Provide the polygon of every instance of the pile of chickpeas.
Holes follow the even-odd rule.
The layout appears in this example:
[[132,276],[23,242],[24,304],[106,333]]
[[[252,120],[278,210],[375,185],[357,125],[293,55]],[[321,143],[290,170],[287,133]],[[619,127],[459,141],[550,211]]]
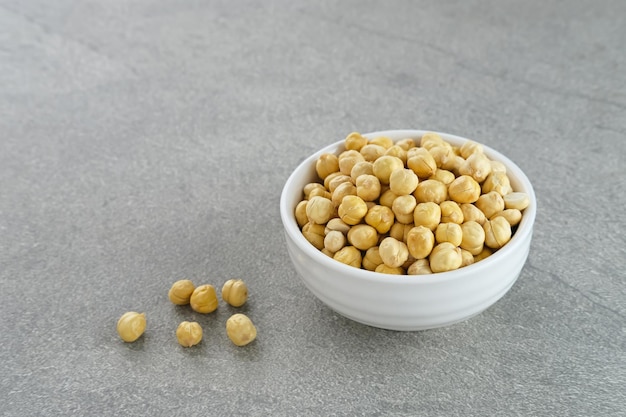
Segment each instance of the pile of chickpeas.
[[296,205],[295,217],[304,237],[319,250],[336,260],[351,266],[381,273],[418,275],[449,271],[474,263],[491,255],[510,240],[529,202],[528,194],[513,191],[504,164],[487,158],[480,143],[469,141],[458,147],[446,142],[438,133],[426,133],[418,140],[407,138],[395,142],[387,137],[366,138],[354,131],[345,138],[345,150],[338,154],[325,153],[316,160],[316,170],[320,181],[307,184],[303,189],[304,199]]

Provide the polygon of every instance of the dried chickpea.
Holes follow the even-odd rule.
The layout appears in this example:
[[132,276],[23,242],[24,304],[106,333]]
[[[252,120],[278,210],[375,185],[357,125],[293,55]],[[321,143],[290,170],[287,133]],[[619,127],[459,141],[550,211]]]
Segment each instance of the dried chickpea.
[[472,153],[467,159],[463,161],[463,162],[458,169],[460,174],[464,175],[468,175],[475,179],[479,183],[484,181],[491,172],[491,163],[489,159],[482,153]]
[[203,332],[201,326],[196,322],[192,322],[184,321],[179,324],[176,330],[176,336],[178,341],[181,346],[186,347],[191,347],[198,344],[202,340]]
[[364,219],[367,224],[375,228],[378,233],[383,234],[388,232],[394,223],[395,218],[392,210],[388,207],[380,205],[376,205],[369,209]]
[[145,313],[139,313],[131,311],[123,314],[120,318],[117,323],[116,329],[120,337],[123,341],[128,343],[136,341],[144,332],[146,327],[146,318]]
[[308,201],[306,200],[302,200],[296,205],[295,214],[296,221],[299,227],[302,228],[309,221],[307,216],[306,213],[306,208]]
[[352,227],[349,231],[347,235],[348,242],[353,246],[361,250],[366,250],[374,246],[378,243],[378,234],[375,228],[369,225],[365,224],[359,224]]
[[428,257],[434,247],[435,239],[433,232],[429,228],[422,226],[416,226],[409,231],[406,238],[406,242],[409,253],[414,259],[422,259]]
[[474,204],[476,207],[484,213],[486,218],[490,218],[499,212],[503,211],[505,206],[504,201],[501,195],[494,191],[484,194],[482,194]]
[[448,200],[443,202],[439,204],[441,211],[441,222],[444,223],[450,222],[459,224],[463,223],[464,219],[463,213],[461,208],[459,204],[453,201]]
[[322,197],[327,199],[331,199],[332,196],[330,192],[329,192],[324,188],[317,188],[312,190],[309,194],[309,199],[310,199],[317,196]]
[[326,225],[325,230],[325,234],[327,234],[331,231],[335,230],[340,232],[346,235],[350,228],[350,225],[349,225],[344,222],[339,218],[332,218]]
[[321,224],[325,224],[331,219],[334,212],[334,207],[332,201],[323,197],[315,196],[309,200],[306,206],[306,213],[309,223]]
[[379,179],[382,184],[389,184],[389,179],[392,172],[398,169],[404,169],[404,165],[401,159],[396,157],[387,155],[383,155],[377,159],[373,163],[373,167],[374,175]]
[[415,226],[424,226],[428,228],[433,232],[441,221],[441,209],[439,205],[433,202],[426,202],[417,204],[414,213],[414,222]]
[[508,176],[503,172],[497,171],[491,173],[485,180],[482,185],[482,193],[486,194],[492,191],[498,192],[502,196],[509,194],[512,190]]
[[448,191],[446,185],[438,181],[429,179],[419,183],[414,193],[414,195],[419,203],[432,202],[439,204],[447,199],[448,195]]
[[411,138],[405,138],[407,139],[403,139],[396,141],[395,145],[400,147],[406,151],[408,151],[408,150],[416,147],[416,145],[415,141]]
[[474,261],[475,263],[488,257],[493,253],[492,249],[489,248],[485,246],[481,252],[477,255],[474,256]]
[[447,170],[441,169],[437,169],[435,172],[429,179],[434,180],[440,181],[441,182],[447,186],[456,178],[453,172]]
[[339,217],[346,223],[350,225],[355,225],[359,223],[363,219],[366,214],[368,210],[367,206],[361,198],[356,196],[349,195],[344,197],[339,207],[338,212]]
[[325,229],[324,225],[317,224],[313,223],[306,223],[302,228],[302,233],[305,238],[308,241],[320,251],[324,246]]
[[196,312],[205,314],[210,313],[214,311],[218,308],[218,301],[215,289],[211,284],[207,284],[199,286],[195,289],[191,296],[190,301],[191,308]]
[[448,194],[451,199],[459,204],[466,203],[474,203],[481,196],[481,186],[471,176],[461,175],[454,180],[448,187]]
[[379,158],[381,156],[385,154],[386,150],[385,148],[379,145],[375,144],[367,144],[359,151],[363,157],[365,161],[372,162]]
[[329,153],[325,153],[320,156],[316,162],[316,171],[318,175],[322,180],[327,177],[331,173],[339,171],[339,163],[338,158],[335,154]]
[[431,155],[435,161],[437,167],[448,170],[453,170],[448,168],[456,158],[457,156],[449,145],[448,146],[438,145],[427,150]]
[[388,190],[382,192],[380,197],[379,200],[379,204],[387,207],[391,208],[393,204],[393,201],[399,196],[390,189],[386,189]]
[[417,176],[412,170],[408,169],[399,169],[392,172],[389,179],[389,187],[391,191],[395,194],[399,196],[404,195],[408,195],[413,193],[417,187],[419,181]]
[[460,246],[462,239],[462,229],[460,225],[455,223],[440,223],[437,227],[435,231],[435,239],[438,243],[449,242],[456,246]]
[[339,171],[344,175],[349,176],[353,167],[356,163],[361,162],[365,160],[362,154],[355,150],[346,150],[341,153],[338,157],[339,167]]
[[362,161],[364,162],[359,162],[353,166],[350,175],[353,184],[356,184],[356,179],[361,175],[367,174],[368,175],[373,175],[373,166],[372,162],[366,161]]
[[466,159],[471,155],[475,153],[483,153],[483,145],[480,144],[474,141],[468,140],[460,147],[460,155],[464,158]]
[[461,225],[462,233],[462,240],[459,246],[463,249],[470,252],[473,255],[477,255],[483,250],[485,238],[485,233],[483,227],[478,223],[474,221],[467,221]]
[[387,265],[383,263],[376,267],[375,272],[379,273],[388,274],[398,275],[402,275],[406,272],[404,270],[401,266],[397,267],[392,267]]
[[324,189],[329,191],[332,192],[330,185],[333,180],[338,177],[344,175],[340,172],[334,172],[336,173],[329,174],[323,181],[323,185]]
[[409,231],[415,226],[411,222],[410,224],[406,224],[395,222],[389,231],[389,236],[399,241],[406,242]]
[[345,139],[344,143],[347,150],[353,150],[360,151],[360,149],[368,143],[367,139],[357,132],[351,132]]
[[393,268],[402,266],[408,258],[408,249],[405,243],[392,237],[387,237],[379,244],[379,254],[385,265]]
[[362,259],[362,264],[363,268],[371,271],[375,271],[376,267],[384,263],[383,262],[381,256],[380,258],[379,247],[375,246],[368,249]]
[[309,183],[304,186],[303,189],[304,195],[304,199],[307,200],[310,198],[310,194],[313,190],[317,189],[321,189],[322,191],[326,191],[325,187],[322,184],[314,182],[313,183]]
[[493,160],[492,159],[491,164],[492,166],[491,171],[494,172],[502,173],[506,174],[507,172],[506,167],[502,162]]
[[226,323],[226,331],[229,338],[236,346],[244,346],[255,340],[257,336],[257,330],[253,323],[246,315],[238,313],[231,316]]
[[334,253],[344,247],[346,242],[346,238],[342,232],[334,230],[327,233],[324,239],[324,247],[328,252]]
[[222,298],[225,302],[234,307],[239,307],[243,305],[247,301],[248,293],[248,289],[244,281],[240,279],[228,279],[224,284],[222,288]]
[[321,251],[323,254],[331,258],[333,258],[334,254],[334,252],[332,252],[325,248],[322,248]]
[[352,246],[345,246],[333,255],[333,259],[334,259],[347,265],[352,266],[356,268],[360,268],[362,261],[362,255],[360,251],[356,248]]
[[407,160],[407,152],[405,149],[398,145],[394,145],[385,150],[385,155],[393,156],[397,157],[402,160],[403,164],[406,164]]
[[429,264],[432,272],[443,272],[458,269],[462,263],[461,249],[449,242],[443,242],[434,247],[429,257]]
[[469,203],[464,203],[460,205],[463,215],[465,222],[470,221],[474,221],[482,225],[486,220],[484,213],[480,210],[473,204]]
[[174,304],[179,305],[185,305],[189,304],[191,295],[195,289],[194,283],[190,280],[185,279],[183,280],[178,280],[173,284],[168,292],[168,297],[170,301]]
[[508,222],[504,217],[496,217],[492,220],[487,220],[483,226],[485,233],[485,245],[493,249],[498,249],[505,245],[511,238],[512,233],[510,224]]
[[343,199],[346,195],[357,195],[357,187],[350,182],[345,182],[338,185],[334,190],[331,196],[331,201],[334,207],[338,207],[341,203]]
[[384,136],[379,136],[369,140],[370,145],[371,144],[375,144],[381,146],[386,149],[387,149],[394,145],[394,143],[392,139],[388,137]]
[[408,168],[415,172],[416,175],[421,178],[430,178],[437,170],[437,164],[434,158],[430,152],[424,148],[413,148],[410,153],[407,153],[407,161],[406,163]]
[[381,185],[379,180],[375,175],[364,174],[357,177],[356,182],[356,194],[360,197],[365,201],[374,201],[380,197],[381,189]]
[[461,249],[462,262],[460,267],[462,267],[470,265],[474,263],[475,262],[474,257],[469,251]]
[[443,138],[438,134],[434,132],[427,132],[421,137],[419,145],[424,148],[429,149],[435,146],[448,145],[449,147],[449,144],[443,140]]
[[394,200],[392,204],[392,210],[397,221],[401,223],[406,224],[413,223],[414,211],[417,204],[415,198],[411,195],[401,195]]
[[519,224],[522,218],[522,214],[520,210],[516,209],[506,209],[493,215],[491,219],[492,221],[496,217],[504,217],[511,226],[515,226]]
[[433,273],[430,267],[428,259],[418,259],[412,264],[407,268],[407,275],[425,275]]
[[506,194],[503,198],[506,209],[516,209],[521,211],[528,207],[530,201],[529,197],[526,193],[520,192],[513,192]]
[[343,183],[347,182],[352,183],[351,177],[348,175],[341,174],[332,177],[328,184],[328,189],[331,194],[335,191],[337,187]]

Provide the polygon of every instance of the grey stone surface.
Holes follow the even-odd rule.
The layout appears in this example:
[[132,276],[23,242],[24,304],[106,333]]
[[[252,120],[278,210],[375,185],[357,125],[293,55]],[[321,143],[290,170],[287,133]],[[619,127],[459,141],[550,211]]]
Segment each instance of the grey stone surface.
[[[583,416],[626,416],[626,229],[626,76],[626,1],[581,1],[294,1],[0,0],[0,415],[202,415]],[[531,253],[518,282],[504,298],[481,315],[451,327],[421,332],[393,332],[363,326],[337,315],[314,298],[301,283],[287,257],[278,211],[279,193],[291,170],[307,155],[355,130],[363,132],[397,128],[438,130],[478,139],[506,154],[526,171],[536,189],[539,207]],[[165,291],[175,279],[218,284],[233,276],[248,281],[252,298],[244,309],[258,325],[259,339],[245,349],[236,348],[224,337],[223,323],[234,310],[223,306],[209,317],[169,304]],[[115,334],[115,321],[126,310],[146,311],[149,329],[139,342],[124,345]],[[197,319],[205,328],[205,340],[196,348],[186,350],[177,345],[173,330],[182,319]]]

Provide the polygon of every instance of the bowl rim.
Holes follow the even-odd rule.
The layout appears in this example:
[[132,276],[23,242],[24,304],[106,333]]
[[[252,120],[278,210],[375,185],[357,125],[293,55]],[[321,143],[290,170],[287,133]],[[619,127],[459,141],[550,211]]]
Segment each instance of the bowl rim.
[[[506,166],[508,175],[515,178],[517,182],[521,183],[530,200],[529,206],[525,209],[520,223],[515,233],[509,242],[492,255],[480,261],[456,270],[423,275],[403,275],[385,274],[354,267],[344,264],[329,257],[316,248],[306,240],[297,224],[293,211],[294,207],[290,207],[290,200],[294,197],[289,194],[294,182],[298,181],[303,172],[309,170],[322,153],[335,153],[340,150],[345,139],[333,143],[319,150],[306,158],[292,171],[284,185],[280,199],[280,212],[285,232],[301,251],[324,267],[335,271],[340,274],[355,275],[360,279],[376,283],[383,283],[413,285],[425,285],[448,282],[459,279],[467,279],[468,275],[479,274],[482,270],[490,268],[502,261],[510,253],[516,250],[520,250],[527,238],[531,237],[537,209],[536,198],[531,182],[523,171],[509,158],[492,148],[482,143],[485,154],[490,158],[501,162]],[[445,140],[460,143],[471,140],[462,136],[431,130],[400,129],[378,131],[362,134],[369,139],[380,136],[395,137],[394,141],[403,138],[410,138],[417,139],[430,132],[438,134]]]

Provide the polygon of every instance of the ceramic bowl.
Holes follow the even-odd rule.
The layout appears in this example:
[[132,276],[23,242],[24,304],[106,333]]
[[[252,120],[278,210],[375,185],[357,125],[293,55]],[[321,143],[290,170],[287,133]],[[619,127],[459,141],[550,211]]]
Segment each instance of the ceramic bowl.
[[[302,192],[304,185],[317,180],[315,162],[322,153],[339,153],[344,149],[342,140],[320,150],[307,158],[295,169],[286,182],[281,194],[280,211],[285,233],[287,250],[297,272],[310,292],[330,308],[345,317],[364,324],[380,328],[403,331],[415,331],[447,326],[470,318],[482,312],[503,297],[516,281],[528,257],[536,211],[536,198],[530,181],[518,166],[496,150],[484,146],[484,152],[491,159],[502,162],[506,167],[513,190],[528,193],[531,204],[524,210],[522,220],[510,241],[491,256],[473,264],[456,270],[428,275],[389,275],[352,267],[334,260],[317,249],[304,238],[297,224],[294,213],[296,205],[304,198]],[[392,130],[366,134],[367,139],[385,135],[394,140],[408,138],[419,139],[427,131],[415,130]],[[457,136],[438,132],[445,140],[454,145],[461,146],[467,139]]]

